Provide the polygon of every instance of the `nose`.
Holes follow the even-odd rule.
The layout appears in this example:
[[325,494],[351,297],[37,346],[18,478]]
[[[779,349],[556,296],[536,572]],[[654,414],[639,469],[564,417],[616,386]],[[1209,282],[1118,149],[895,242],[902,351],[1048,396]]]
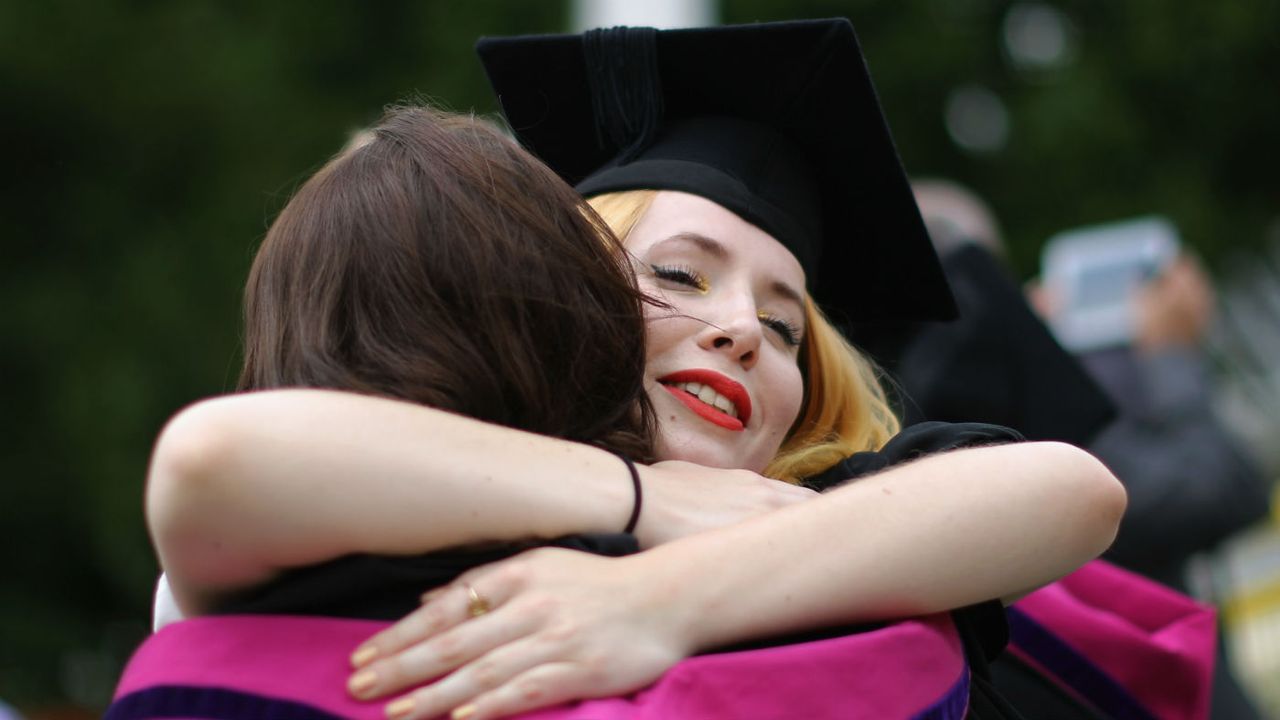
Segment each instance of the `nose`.
[[725,353],[745,369],[749,369],[756,364],[763,339],[763,331],[757,310],[752,302],[736,303],[731,312],[721,314],[718,318],[706,318],[707,324],[698,335],[698,345],[707,351]]

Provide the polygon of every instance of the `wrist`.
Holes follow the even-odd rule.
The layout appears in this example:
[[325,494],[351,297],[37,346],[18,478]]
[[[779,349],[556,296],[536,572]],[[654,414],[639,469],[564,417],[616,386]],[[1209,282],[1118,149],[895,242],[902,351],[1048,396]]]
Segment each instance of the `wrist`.
[[637,465],[639,482],[643,492],[644,505],[640,512],[633,532],[642,550],[647,550],[658,546],[672,539],[662,530],[665,526],[661,490],[664,483],[668,481],[662,469],[645,465]]
[[644,574],[648,591],[655,603],[655,608],[663,619],[664,631],[672,633],[688,654],[711,650],[741,639],[742,623],[735,617],[749,602],[749,593],[735,591],[731,581],[738,574],[728,570],[732,565],[732,553],[724,553],[725,542],[732,540],[721,530],[676,539],[633,557]]
[[671,545],[667,544],[653,550],[648,550],[622,559],[628,566],[626,572],[628,578],[635,578],[636,598],[643,614],[652,619],[650,631],[663,639],[663,643],[686,657],[706,649],[708,645],[702,631],[707,619],[703,597],[705,589],[700,586],[699,576],[694,573],[689,558],[678,552],[667,552]]
[[643,493],[640,476],[636,465],[631,459],[621,454],[617,454],[627,469],[632,489],[632,508],[624,528],[623,532],[627,534],[634,534],[642,511],[643,503]]

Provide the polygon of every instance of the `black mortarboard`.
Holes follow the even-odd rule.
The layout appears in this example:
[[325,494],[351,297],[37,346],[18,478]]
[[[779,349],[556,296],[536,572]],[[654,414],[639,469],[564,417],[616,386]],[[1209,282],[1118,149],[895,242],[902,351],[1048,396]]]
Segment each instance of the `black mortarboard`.
[[1116,415],[1113,404],[1080,363],[1057,343],[1047,328],[1031,310],[1017,285],[1009,278],[996,258],[983,248],[969,244],[943,255],[942,264],[955,294],[961,317],[952,323],[858,325],[853,329],[852,338],[892,373],[904,394],[902,411],[907,424],[927,420],[987,422],[1012,427],[1032,440],[1058,440],[1083,446]]
[[680,190],[712,199],[780,240],[802,261],[813,297],[837,319],[914,320],[951,318],[956,311],[882,114],[850,22],[838,19],[662,31],[646,28],[616,28],[583,34],[482,39],[476,46],[509,124],[521,142],[585,195],[632,189]]

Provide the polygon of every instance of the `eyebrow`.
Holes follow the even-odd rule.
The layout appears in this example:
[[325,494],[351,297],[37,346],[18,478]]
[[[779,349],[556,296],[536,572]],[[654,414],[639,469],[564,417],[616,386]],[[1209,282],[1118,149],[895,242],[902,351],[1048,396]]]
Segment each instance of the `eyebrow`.
[[[659,244],[676,241],[683,241],[691,243],[707,254],[719,260],[727,259],[731,253],[722,243],[710,237],[695,232],[681,232],[667,238]],[[805,306],[804,296],[799,291],[783,281],[775,280],[770,284],[770,290],[785,299],[794,302],[803,310]]]

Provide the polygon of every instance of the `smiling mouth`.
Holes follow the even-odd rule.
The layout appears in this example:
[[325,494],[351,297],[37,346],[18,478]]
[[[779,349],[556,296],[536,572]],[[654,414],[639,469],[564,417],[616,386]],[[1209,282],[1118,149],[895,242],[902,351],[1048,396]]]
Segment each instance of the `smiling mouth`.
[[698,416],[719,427],[736,432],[744,431],[752,413],[750,396],[742,385],[718,372],[702,369],[691,369],[673,373],[657,380],[664,389]]
[[696,397],[699,401],[720,411],[735,419],[739,418],[739,412],[733,401],[716,391],[708,385],[695,382],[678,382],[668,384],[667,387],[682,390],[692,396]]

